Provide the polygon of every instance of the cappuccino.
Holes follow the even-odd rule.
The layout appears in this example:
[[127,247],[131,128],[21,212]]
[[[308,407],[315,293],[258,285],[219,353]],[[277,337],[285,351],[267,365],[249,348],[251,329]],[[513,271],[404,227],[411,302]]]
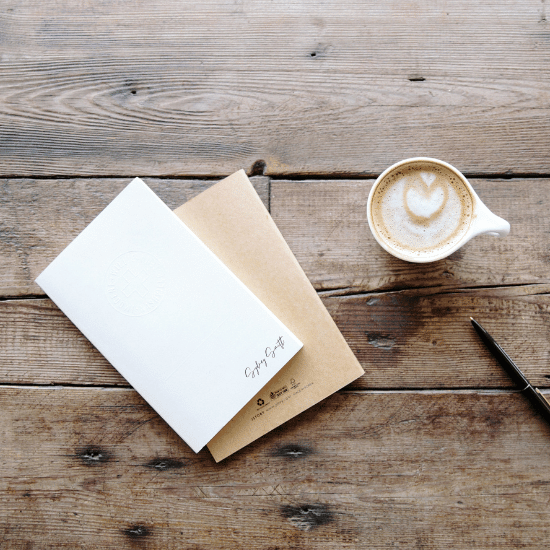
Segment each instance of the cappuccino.
[[446,165],[430,159],[415,159],[387,171],[378,179],[369,198],[369,222],[373,231],[381,243],[395,255],[401,258],[418,262],[430,261],[441,256],[456,248],[468,232],[472,221],[474,206],[474,199],[467,185],[459,174]]

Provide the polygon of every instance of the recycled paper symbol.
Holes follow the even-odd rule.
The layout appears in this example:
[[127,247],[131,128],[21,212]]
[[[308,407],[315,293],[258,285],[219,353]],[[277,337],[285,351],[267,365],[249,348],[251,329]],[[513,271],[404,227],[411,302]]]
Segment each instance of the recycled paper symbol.
[[263,399],[259,398],[257,401],[258,406],[262,406],[265,403]]

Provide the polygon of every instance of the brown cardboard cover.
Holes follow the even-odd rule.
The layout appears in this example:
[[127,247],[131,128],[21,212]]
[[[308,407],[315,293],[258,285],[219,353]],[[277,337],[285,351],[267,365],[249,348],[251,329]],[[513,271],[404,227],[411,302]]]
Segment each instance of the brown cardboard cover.
[[178,216],[233,272],[304,344],[303,349],[207,444],[216,462],[225,458],[353,381],[365,373],[349,347],[273,221],[243,169],[218,183],[174,211]]

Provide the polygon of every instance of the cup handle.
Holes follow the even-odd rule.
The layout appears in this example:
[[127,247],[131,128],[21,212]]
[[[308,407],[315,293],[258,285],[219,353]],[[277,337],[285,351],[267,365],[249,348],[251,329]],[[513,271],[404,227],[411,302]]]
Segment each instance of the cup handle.
[[510,231],[510,223],[492,213],[480,200],[477,206],[477,216],[474,222],[473,232],[473,236],[485,234],[497,237],[504,237],[508,235]]

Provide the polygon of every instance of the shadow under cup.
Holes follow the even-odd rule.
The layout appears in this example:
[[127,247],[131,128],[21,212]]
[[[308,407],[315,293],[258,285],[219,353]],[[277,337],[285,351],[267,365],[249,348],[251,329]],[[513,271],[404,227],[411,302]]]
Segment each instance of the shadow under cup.
[[418,263],[435,261],[450,255],[469,239],[476,202],[475,193],[463,175],[451,165],[435,159],[423,158],[416,158],[402,161],[385,170],[376,181],[369,195],[367,207],[367,215],[370,228],[375,238],[384,249],[395,256],[404,260]]

